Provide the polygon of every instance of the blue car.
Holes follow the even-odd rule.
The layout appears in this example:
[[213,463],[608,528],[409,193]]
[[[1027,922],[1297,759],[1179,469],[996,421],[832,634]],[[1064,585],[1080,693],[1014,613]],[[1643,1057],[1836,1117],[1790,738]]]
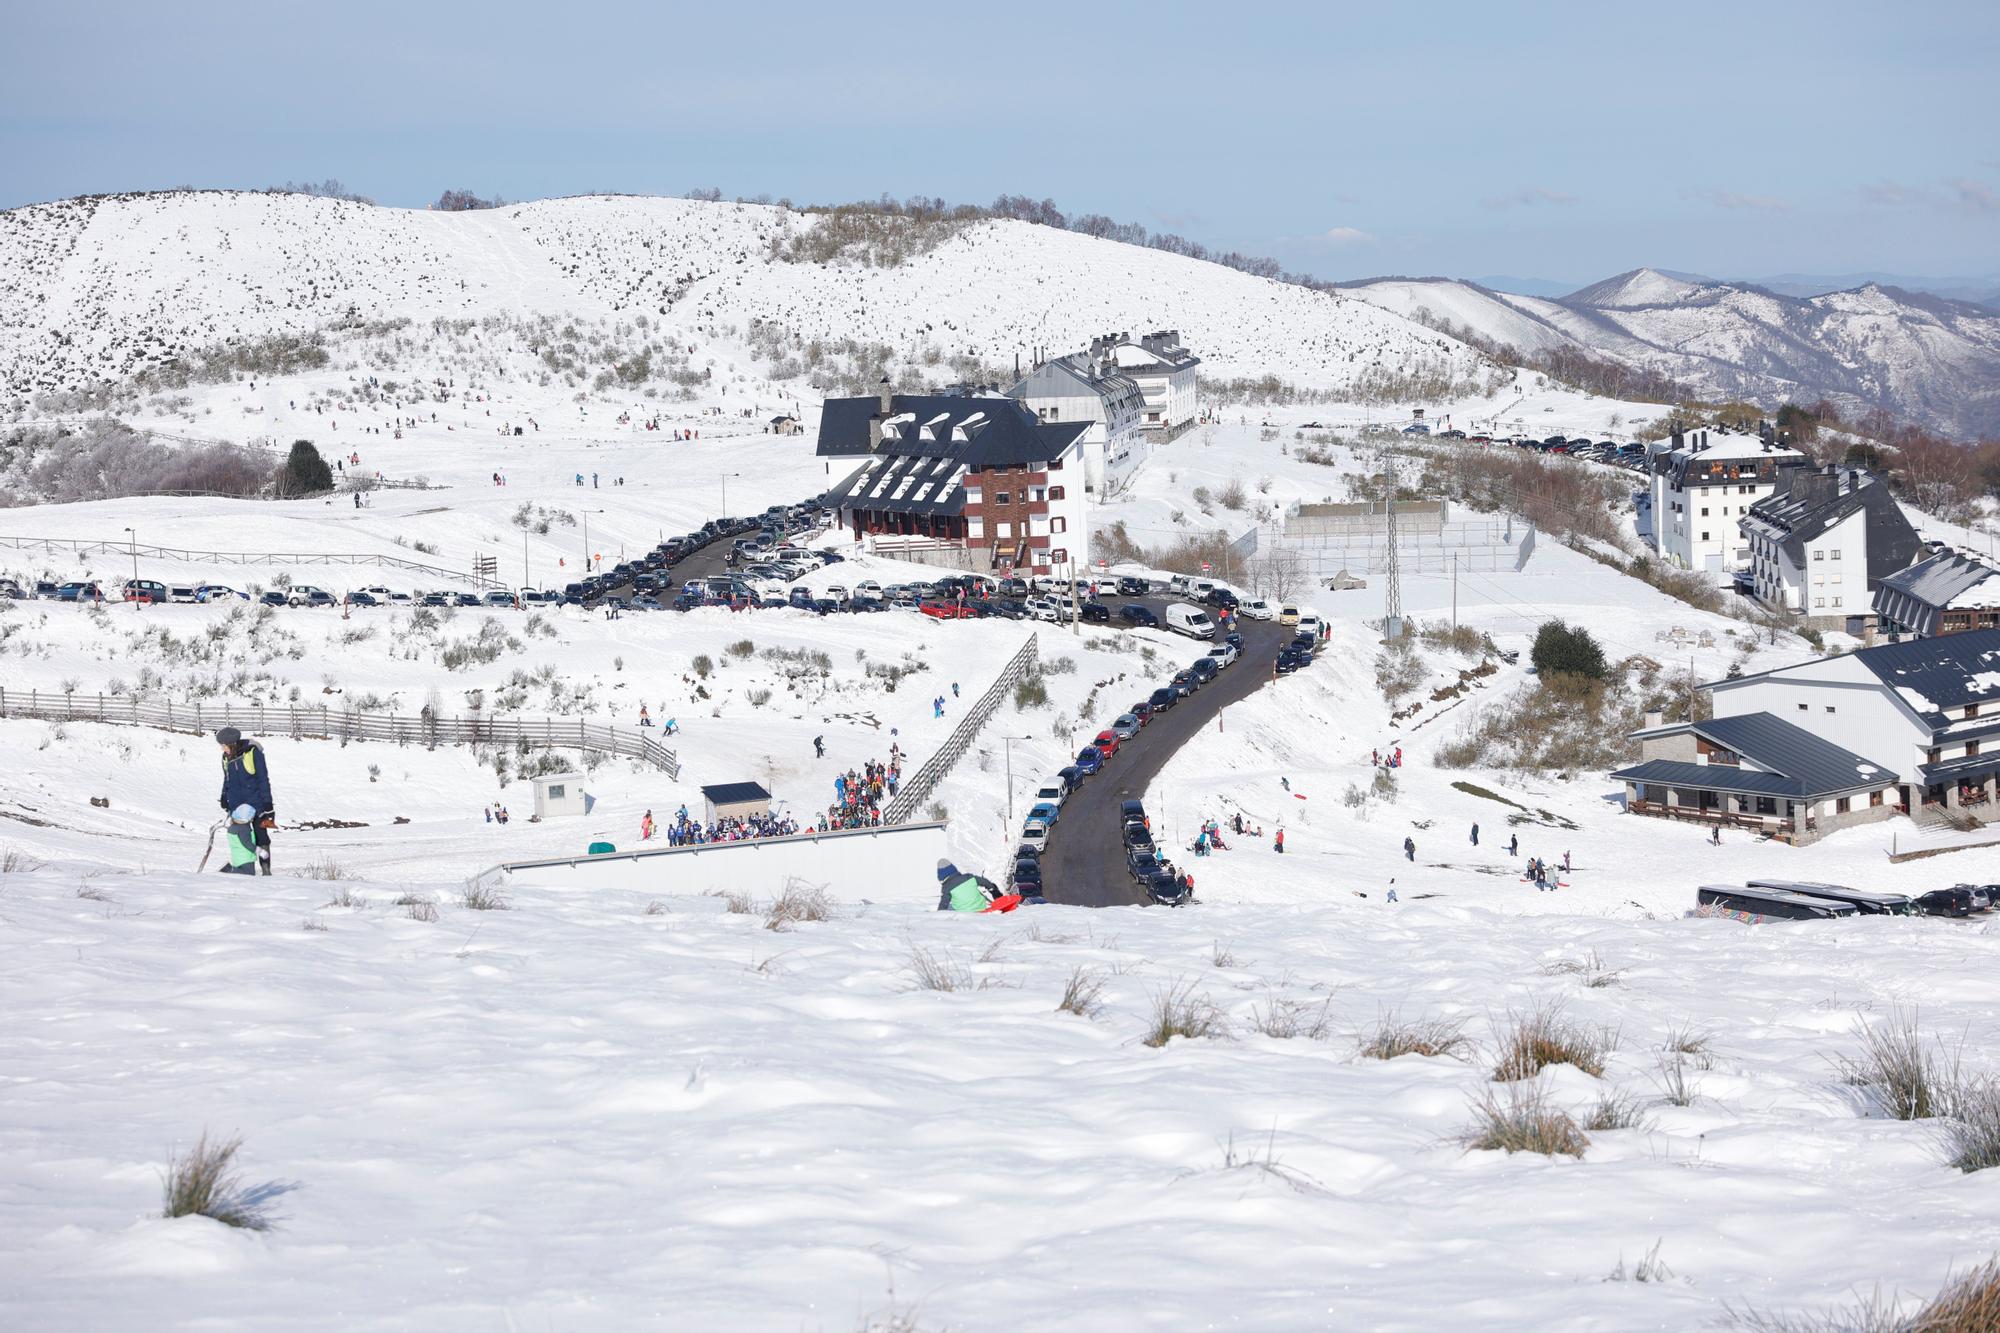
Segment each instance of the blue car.
[[1094,746],[1085,746],[1077,755],[1075,765],[1084,775],[1093,775],[1100,771],[1103,765],[1103,754]]
[[362,607],[372,607],[379,606],[380,602],[370,593],[363,591],[351,591],[347,596],[347,601],[351,606]]
[[1036,804],[1030,811],[1028,817],[1032,819],[1041,819],[1052,828],[1058,821],[1059,809],[1055,804],[1044,802]]

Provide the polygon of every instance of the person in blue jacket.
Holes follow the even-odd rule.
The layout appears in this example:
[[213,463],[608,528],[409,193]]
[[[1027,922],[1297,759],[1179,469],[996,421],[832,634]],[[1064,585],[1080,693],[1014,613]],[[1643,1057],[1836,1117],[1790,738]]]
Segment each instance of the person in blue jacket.
[[215,739],[222,748],[223,782],[219,803],[226,812],[247,805],[254,811],[257,874],[271,875],[271,830],[276,824],[267,758],[261,746],[244,738],[236,727],[224,727],[215,733]]

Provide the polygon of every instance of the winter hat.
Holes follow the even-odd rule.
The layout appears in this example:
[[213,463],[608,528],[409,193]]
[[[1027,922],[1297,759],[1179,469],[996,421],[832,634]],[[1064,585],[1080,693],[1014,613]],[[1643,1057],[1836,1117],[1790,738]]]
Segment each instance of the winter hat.
[[950,861],[940,858],[937,863],[937,876],[940,883],[944,883],[958,875],[956,868]]
[[256,813],[255,808],[251,805],[246,803],[238,806],[231,813],[232,821],[238,823],[249,823],[254,820]]
[[242,738],[240,731],[233,727],[225,727],[218,730],[215,734],[215,740],[220,744],[233,747],[241,742]]

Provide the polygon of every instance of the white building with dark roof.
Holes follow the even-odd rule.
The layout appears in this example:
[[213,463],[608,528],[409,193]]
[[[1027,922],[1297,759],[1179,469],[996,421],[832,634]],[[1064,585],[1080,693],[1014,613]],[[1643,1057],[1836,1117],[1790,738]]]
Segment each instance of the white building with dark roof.
[[1894,636],[1932,637],[1974,630],[2000,628],[2000,568],[1975,552],[1944,550],[1882,579],[1875,590],[1873,602],[1879,632]]
[[1891,493],[1873,474],[1859,468],[1780,468],[1775,493],[1751,505],[1739,525],[1750,546],[1754,598],[1771,609],[1798,614],[1814,627],[1864,633],[1874,613],[1874,590],[1881,580],[1908,567],[1922,550],[1921,541]]
[[1088,422],[1041,422],[1020,400],[996,394],[894,395],[885,380],[877,397],[828,399],[823,406],[816,454],[830,460],[846,458],[859,464],[826,494],[839,523],[878,553],[982,572],[1063,576],[1081,572],[1088,560],[1083,436]]
[[1197,369],[1201,360],[1182,344],[1177,330],[1160,330],[1146,334],[1135,342],[1122,332],[1109,342],[1108,351],[1119,372],[1135,381],[1143,394],[1140,429],[1169,440],[1193,424],[1199,409]]
[[1649,455],[1652,542],[1661,558],[1681,568],[1723,575],[1749,569],[1752,559],[1750,542],[1738,526],[1754,504],[1776,492],[1781,471],[1807,464],[1802,452],[1764,437],[1702,430],[1686,434],[1676,431],[1668,446]]
[[1101,491],[1108,476],[1116,478],[1143,460],[1147,441],[1140,428],[1146,409],[1146,398],[1137,380],[1120,370],[1113,352],[1115,336],[1095,337],[1086,351],[1064,355],[1040,364],[1006,391],[1010,397],[1020,400],[1043,422],[1086,422],[1090,425],[1083,437],[1086,486],[1092,492]]

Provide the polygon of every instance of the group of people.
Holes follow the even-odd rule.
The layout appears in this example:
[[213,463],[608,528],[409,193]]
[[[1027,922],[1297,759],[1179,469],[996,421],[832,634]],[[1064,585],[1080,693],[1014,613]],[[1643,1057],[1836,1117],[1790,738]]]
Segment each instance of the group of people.
[[502,804],[496,802],[486,808],[485,814],[486,822],[491,823],[505,824],[509,822],[510,815],[506,807]]
[[834,780],[835,800],[818,819],[817,828],[822,832],[844,829],[878,827],[882,824],[881,809],[885,799],[893,799],[900,783],[902,752],[898,744],[892,743],[889,762],[885,763],[872,759],[866,760],[859,771],[851,768]]
[[1386,754],[1379,749],[1371,751],[1371,764],[1378,769],[1399,769],[1403,762],[1403,751],[1400,746],[1396,746]]
[[[1219,822],[1211,818],[1202,822],[1193,846],[1194,854],[1198,857],[1204,857],[1210,854],[1212,850],[1228,850],[1228,844],[1222,839]],[[1236,831],[1241,832],[1242,821],[1239,813],[1234,820]]]
[[[638,725],[643,728],[650,728],[655,725],[649,711],[648,706],[642,703],[639,710]],[[673,717],[668,717],[662,728],[667,735],[673,735],[678,734],[678,726],[677,719]]]
[[[705,823],[692,819],[684,804],[676,810],[673,821],[666,828],[665,839],[670,846],[690,846],[789,836],[799,833],[801,829],[791,817],[768,813],[752,816],[730,816]],[[647,809],[641,821],[641,839],[648,842],[658,835],[652,811]]]

